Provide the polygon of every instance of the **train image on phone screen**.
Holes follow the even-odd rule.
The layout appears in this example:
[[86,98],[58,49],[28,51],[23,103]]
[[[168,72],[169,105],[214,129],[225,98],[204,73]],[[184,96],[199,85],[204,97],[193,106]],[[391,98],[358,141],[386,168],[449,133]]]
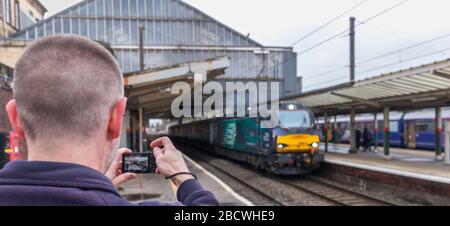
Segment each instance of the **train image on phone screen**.
[[133,172],[131,171],[148,171],[149,169],[149,158],[146,156],[127,156],[129,157],[125,157],[125,163],[124,161],[125,171]]

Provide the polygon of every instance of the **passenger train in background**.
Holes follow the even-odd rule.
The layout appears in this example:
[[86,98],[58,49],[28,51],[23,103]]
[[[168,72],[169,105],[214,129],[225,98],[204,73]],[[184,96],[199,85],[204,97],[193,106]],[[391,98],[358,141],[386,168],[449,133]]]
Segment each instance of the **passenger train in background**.
[[275,128],[261,128],[261,118],[217,118],[200,121],[196,121],[180,125],[173,126],[169,128],[169,135],[176,142],[184,144],[212,152],[221,156],[249,164],[255,167],[266,171],[270,173],[284,175],[291,175],[308,174],[319,168],[324,159],[323,153],[319,151],[320,139],[318,133],[315,129],[315,117],[308,109],[297,103],[284,103],[280,105],[279,118],[279,126]]
[[[418,149],[435,150],[435,136],[436,132],[435,123],[435,109],[426,109],[426,110],[406,112],[390,112],[390,120],[389,124],[390,136],[390,144],[393,146],[411,149]],[[338,142],[344,143],[348,143],[350,138],[350,116],[342,116],[337,118],[337,134]],[[356,116],[356,128],[362,132],[364,128],[368,128],[370,130],[373,138],[374,125],[373,122],[374,118],[374,114],[364,114]],[[379,145],[383,145],[383,137],[384,119],[383,114],[377,114],[378,128],[377,136]],[[445,121],[450,121],[450,108],[442,108],[443,131],[445,131]],[[441,135],[442,148],[444,148],[445,137],[444,132]],[[319,128],[323,128],[323,119],[321,119],[318,124]],[[333,118],[330,118],[331,128],[334,128],[334,123]]]

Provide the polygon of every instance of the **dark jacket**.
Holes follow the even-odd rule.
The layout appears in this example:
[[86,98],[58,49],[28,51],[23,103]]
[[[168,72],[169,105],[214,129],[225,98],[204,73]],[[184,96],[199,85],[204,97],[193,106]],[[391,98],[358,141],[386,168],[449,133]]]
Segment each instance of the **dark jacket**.
[[122,198],[109,179],[99,172],[95,170],[81,165],[64,163],[15,161],[6,165],[4,169],[0,170],[0,206],[110,206],[137,206],[135,205],[150,206],[187,205],[218,205],[218,202],[213,194],[203,189],[201,185],[195,180],[189,180],[185,182],[179,187],[177,195],[179,202],[173,203],[166,203],[154,201],[135,204],[128,201]]
[[363,132],[363,133],[362,137],[363,141],[367,142],[370,141],[371,137],[371,134],[369,130],[367,129],[366,128]]

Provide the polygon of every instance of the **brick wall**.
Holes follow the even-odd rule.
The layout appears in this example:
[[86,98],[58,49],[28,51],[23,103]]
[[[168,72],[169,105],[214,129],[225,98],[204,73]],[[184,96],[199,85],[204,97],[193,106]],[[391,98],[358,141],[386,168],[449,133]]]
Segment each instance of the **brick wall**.
[[0,88],[0,132],[7,132],[11,131],[11,127],[8,119],[5,107],[7,103],[11,98],[12,100],[12,92],[4,89]]

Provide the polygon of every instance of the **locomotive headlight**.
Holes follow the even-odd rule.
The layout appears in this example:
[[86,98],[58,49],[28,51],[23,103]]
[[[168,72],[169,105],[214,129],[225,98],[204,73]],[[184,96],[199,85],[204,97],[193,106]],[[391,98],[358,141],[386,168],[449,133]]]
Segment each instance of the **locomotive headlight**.
[[292,111],[295,110],[295,105],[291,104],[288,106],[288,109]]
[[311,146],[314,148],[318,148],[319,146],[319,144],[315,142],[314,144],[313,142]]
[[284,144],[279,144],[277,146],[279,149],[283,149],[284,148],[288,146]]

